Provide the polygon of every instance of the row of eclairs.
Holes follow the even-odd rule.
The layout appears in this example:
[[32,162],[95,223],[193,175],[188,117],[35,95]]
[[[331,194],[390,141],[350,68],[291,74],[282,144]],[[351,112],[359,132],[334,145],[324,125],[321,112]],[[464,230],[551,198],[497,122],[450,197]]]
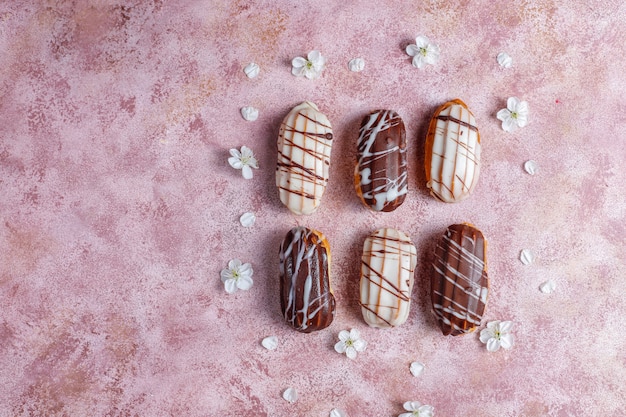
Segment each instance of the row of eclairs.
[[[430,273],[430,292],[433,312],[444,335],[460,335],[473,331],[480,325],[486,306],[489,285],[486,263],[486,241],[481,231],[472,225],[466,223],[449,226],[437,243]],[[279,129],[276,181],[282,203],[296,214],[311,214],[318,208],[328,182],[333,133],[329,119],[312,103],[307,101],[293,108],[284,119]],[[287,323],[297,330],[307,333],[326,328],[333,322],[336,304],[331,285],[331,255],[328,240],[320,231],[296,226],[288,232],[281,244],[279,254],[280,296],[281,309]],[[384,228],[375,231],[365,239],[361,262],[359,300],[364,321],[371,327],[388,328],[402,325],[409,315],[417,256],[416,248],[408,235],[396,229]],[[434,112],[429,125],[425,147],[425,165],[427,186],[434,197],[443,202],[454,203],[467,198],[476,186],[480,165],[480,137],[474,116],[463,102],[457,99],[443,104]],[[377,110],[363,117],[359,132],[354,178],[355,189],[362,202],[373,211],[392,212],[404,202],[408,189],[407,147],[404,123],[394,110]]]

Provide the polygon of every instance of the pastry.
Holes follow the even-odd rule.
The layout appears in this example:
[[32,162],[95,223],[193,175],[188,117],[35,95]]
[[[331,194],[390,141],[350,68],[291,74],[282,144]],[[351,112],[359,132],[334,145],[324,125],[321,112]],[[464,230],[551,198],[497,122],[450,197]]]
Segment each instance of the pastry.
[[385,228],[376,231],[366,238],[363,249],[360,284],[360,301],[363,317],[367,324],[373,327],[385,328],[399,326],[407,320],[410,308],[411,294],[414,282],[414,272],[417,261],[416,249],[408,236],[403,232],[389,228]]
[[357,193],[365,205],[375,211],[392,211],[402,204],[408,192],[406,146],[406,135],[403,121],[397,113],[391,110],[378,110],[364,117],[362,121],[357,144],[357,163],[355,167],[355,185]]
[[425,153],[425,165],[427,186],[434,197],[442,201],[451,203],[460,201],[468,197],[476,186],[479,175],[481,147],[479,133],[474,116],[461,100],[457,99],[441,105],[435,112],[430,122],[426,140]]
[[293,108],[284,119],[280,127],[277,145],[278,151],[276,182],[279,192],[280,199],[294,214],[311,214],[317,209],[320,203],[328,181],[331,150],[333,142],[333,132],[329,121],[325,115],[320,112],[315,104],[307,101]]
[[281,244],[279,255],[280,297],[281,309],[285,319],[292,327],[301,332],[308,333],[328,327],[334,318],[335,302],[330,283],[330,266],[331,260],[329,243],[321,232],[303,227],[295,227],[289,231]]
[[458,335],[474,331],[481,322],[487,301],[489,283],[487,274],[486,257],[486,242],[481,231],[469,224],[456,224],[448,228],[436,247],[431,278],[431,296],[433,311],[444,335]]

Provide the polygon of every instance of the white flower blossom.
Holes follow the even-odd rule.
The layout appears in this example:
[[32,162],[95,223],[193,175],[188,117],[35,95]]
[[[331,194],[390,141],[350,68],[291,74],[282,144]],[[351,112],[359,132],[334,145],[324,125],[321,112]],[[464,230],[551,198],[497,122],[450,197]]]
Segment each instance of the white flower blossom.
[[480,341],[486,344],[486,347],[489,352],[493,352],[497,351],[501,348],[505,349],[509,349],[513,346],[514,340],[511,330],[513,325],[512,321],[492,321],[487,324],[487,327],[480,332]]
[[502,121],[502,129],[507,132],[513,132],[519,127],[523,127],[527,125],[528,121],[529,107],[527,101],[522,101],[516,97],[509,97],[507,101],[507,108],[499,110],[497,114],[497,118]]
[[418,36],[416,39],[416,44],[411,44],[406,47],[406,52],[408,55],[413,57],[412,61],[412,65],[420,69],[429,64],[434,64],[438,61],[440,53],[439,47],[435,44],[431,43],[426,36]]
[[234,259],[228,262],[228,268],[222,270],[220,274],[222,282],[223,282],[227,293],[231,294],[237,291],[237,289],[246,290],[250,289],[253,284],[252,276],[253,274],[253,270],[250,263],[242,264],[239,259]]
[[360,338],[360,332],[356,329],[349,330],[351,331],[343,330],[338,335],[340,341],[336,343],[334,347],[338,353],[345,353],[347,357],[351,359],[355,359],[357,355],[357,352],[361,352],[365,351],[367,345],[366,341]]
[[302,57],[297,57],[292,60],[292,74],[296,76],[304,76],[308,79],[318,79],[325,66],[326,60],[319,51],[315,50],[309,52],[306,59]]
[[242,146],[240,151],[236,149],[230,149],[230,155],[232,156],[227,159],[231,167],[242,170],[242,174],[245,179],[251,179],[253,176],[253,172],[251,168],[258,169],[258,163],[251,149],[245,146]]
[[434,407],[427,405],[423,405],[416,401],[404,402],[403,407],[404,409],[410,412],[401,414],[397,417],[434,417]]

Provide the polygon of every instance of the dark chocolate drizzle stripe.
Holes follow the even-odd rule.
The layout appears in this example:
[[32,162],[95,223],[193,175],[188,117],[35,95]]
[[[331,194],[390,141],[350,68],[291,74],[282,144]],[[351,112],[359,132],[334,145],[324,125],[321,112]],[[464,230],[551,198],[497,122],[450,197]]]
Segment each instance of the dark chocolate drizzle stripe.
[[[359,303],[365,309],[369,311],[386,324],[392,326],[391,320],[395,319],[399,313],[401,301],[410,302],[411,282],[407,282],[407,290],[402,290],[397,283],[393,282],[382,274],[385,265],[384,260],[387,254],[396,255],[398,258],[398,267],[402,270],[408,270],[402,267],[402,262],[401,260],[403,256],[411,256],[411,252],[402,249],[403,245],[411,244],[410,242],[392,237],[387,237],[387,229],[384,229],[384,234],[381,236],[375,234],[368,237],[370,248],[381,245],[383,249],[377,250],[364,250],[362,260],[362,265],[366,270],[362,270],[362,278],[369,282],[368,287],[373,285],[381,289],[378,294],[378,302],[375,304],[368,302],[370,297],[369,290],[365,299],[361,296]],[[383,291],[392,295],[398,302],[396,306],[390,305],[381,305],[380,300]],[[376,270],[366,260],[373,258],[384,258],[381,266],[381,270]],[[392,314],[385,316],[381,315],[381,308],[388,312],[395,311],[395,317],[388,317]],[[381,280],[376,280],[369,274],[365,271],[368,271]],[[398,270],[398,278],[402,275]],[[397,246],[392,245],[394,242]]]
[[478,130],[477,126],[475,126],[469,123],[449,115],[438,115],[437,118],[438,120],[455,122],[462,126],[469,128],[471,130],[478,132]]
[[434,313],[441,327],[444,334],[456,335],[468,332],[480,324],[484,311],[488,293],[488,279],[484,262],[485,256],[485,242],[481,232],[471,226],[465,224],[450,226],[437,246],[435,252],[435,260],[433,264],[433,274],[431,280],[431,296]]
[[[322,152],[318,152],[319,145],[329,148],[332,146],[319,139],[332,140],[332,133],[327,133],[307,132],[308,129],[302,130],[294,129],[299,117],[330,130],[330,126],[320,122],[299,111],[298,113],[284,121],[281,127],[280,135],[283,141],[282,145],[282,149],[279,149],[279,160],[277,166],[277,171],[291,177],[296,176],[300,177],[303,182],[312,183],[315,191],[318,186],[326,187],[328,179],[316,172],[314,168],[305,168],[302,163],[294,161],[291,154],[287,155],[282,151],[288,146],[291,151],[295,148],[329,166],[328,156]],[[297,195],[310,200],[315,200],[319,197],[316,192],[308,193],[301,189],[297,189],[283,186],[278,188],[289,193]],[[307,138],[315,142],[315,149],[311,149],[294,143],[293,139],[296,134],[303,135],[305,143]],[[290,121],[293,125],[293,127],[287,125]]]

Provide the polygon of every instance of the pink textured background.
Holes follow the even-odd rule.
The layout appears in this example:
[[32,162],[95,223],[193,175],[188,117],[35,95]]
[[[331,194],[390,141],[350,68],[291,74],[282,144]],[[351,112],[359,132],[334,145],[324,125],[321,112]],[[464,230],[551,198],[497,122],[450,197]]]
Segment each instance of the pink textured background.
[[[131,1],[127,2],[15,1],[0,4],[0,303],[0,416],[326,416],[336,406],[353,416],[397,416],[406,400],[433,404],[437,416],[626,416],[626,238],[626,80],[626,6],[619,0],[533,0],[515,2],[471,1],[389,1],[376,8],[368,1]],[[514,320],[516,344],[512,350],[489,354],[474,334],[456,338],[442,337],[430,313],[426,278],[435,241],[448,224],[465,221],[475,223],[488,237],[491,291],[486,320]],[[275,142],[280,122],[290,108],[306,99],[314,101],[333,123],[335,136],[329,185],[320,210],[308,217],[296,217],[281,205],[274,186]],[[277,252],[280,240],[296,224],[321,229],[329,238],[333,255],[333,284],[339,308],[332,327],[311,335],[298,334],[283,323],[278,303]],[[365,235],[384,225],[410,233],[418,249],[419,263],[409,322],[391,331],[368,328],[361,318],[357,298],[360,255]],[[428,119],[439,103],[459,97],[475,112],[484,145],[481,179],[473,197],[451,206],[436,201],[425,192],[422,148]],[[373,214],[360,203],[351,185],[356,137],[362,115],[377,108],[393,108],[405,119],[409,141],[410,192],[404,205],[391,214]],[[250,291],[226,295],[218,274],[229,260],[236,257],[253,264],[255,284]],[[503,133],[495,114],[513,94],[530,102],[531,124],[512,134]],[[443,50],[439,63],[419,72],[403,50],[419,33],[429,36]],[[290,60],[318,48],[329,61],[323,76],[315,82],[291,76]],[[262,167],[249,182],[227,165],[228,149],[246,144],[256,152]],[[358,328],[370,345],[354,362],[332,350],[339,330]],[[250,104],[262,112],[256,122],[244,122],[238,110]],[[244,211],[255,211],[258,223],[251,229],[243,229],[237,220]],[[367,60],[364,73],[349,73],[346,62],[359,55]],[[514,58],[514,68],[501,70],[494,57],[504,50]],[[253,60],[263,68],[258,79],[247,79],[241,69]],[[538,254],[534,265],[523,266],[517,256],[524,247]],[[291,405],[280,397],[286,387],[296,387],[301,399]],[[259,343],[267,335],[278,335],[278,350],[266,351]],[[423,361],[427,371],[418,379],[408,373],[411,361]],[[550,277],[559,285],[553,295],[542,294],[537,287]],[[532,177],[521,168],[527,159],[536,159],[540,171]]]

